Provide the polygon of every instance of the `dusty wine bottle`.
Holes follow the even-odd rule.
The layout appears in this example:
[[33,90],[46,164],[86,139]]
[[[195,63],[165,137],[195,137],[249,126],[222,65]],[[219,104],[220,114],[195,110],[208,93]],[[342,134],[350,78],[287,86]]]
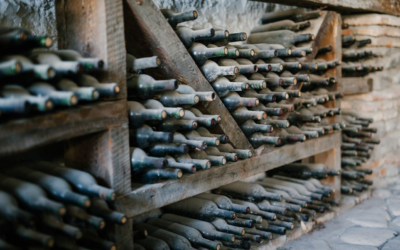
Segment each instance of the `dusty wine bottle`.
[[64,49],[66,50],[56,50],[51,52],[55,53],[58,56],[64,61],[77,61],[83,67],[85,71],[98,70],[104,69],[105,63],[103,60],[96,58],[83,58],[77,51]]
[[65,208],[62,203],[55,202],[47,198],[46,193],[39,186],[4,175],[0,175],[0,185],[1,189],[13,195],[18,201],[21,205],[37,213],[46,212],[61,216],[65,214]]
[[63,78],[54,85],[60,90],[65,91],[70,91],[74,93],[76,93],[75,94],[79,100],[86,101],[94,101],[98,99],[99,97],[99,92],[93,87],[80,87],[74,82],[68,79]]
[[161,12],[167,20],[170,25],[174,30],[178,24],[184,22],[189,21],[196,20],[198,16],[198,14],[196,10],[179,13],[176,13],[168,9],[160,9]]
[[262,16],[261,21],[263,24],[282,20],[287,19],[292,20],[296,22],[299,22],[320,17],[323,13],[319,10],[313,11],[306,11],[302,8],[297,8],[295,9],[291,9],[283,11],[274,12],[266,13]]
[[132,172],[137,173],[138,173],[146,169],[153,168],[164,168],[166,167],[168,163],[166,159],[164,158],[153,157],[147,156],[147,155],[144,151],[139,148],[130,147],[131,164],[131,168]]
[[169,90],[174,90],[178,88],[178,82],[175,80],[160,80],[156,81],[150,76],[144,74],[140,74],[134,76],[127,81],[127,85],[129,98],[143,99],[148,99],[154,96],[157,92]]
[[263,43],[272,43],[270,44],[277,43],[282,45],[285,47],[289,48],[298,43],[305,42],[313,41],[314,39],[314,35],[308,33],[304,34],[297,34],[291,31],[285,30],[281,30],[279,31],[271,31],[251,34],[248,39],[248,43],[252,44]]
[[212,58],[223,57],[227,55],[228,55],[228,49],[229,48],[225,47],[207,48],[204,44],[198,43],[194,43],[188,50],[190,54],[196,63],[196,64],[200,66],[204,64],[208,59]]
[[225,105],[227,109],[232,111],[235,110],[240,107],[249,107],[256,106],[259,104],[259,100],[256,98],[246,98],[240,97],[237,93],[233,92],[232,92],[223,98],[222,99],[222,100]]
[[305,21],[296,23],[291,20],[281,20],[283,21],[278,21],[266,24],[260,26],[256,26],[251,32],[252,33],[256,33],[269,31],[284,30],[289,30],[294,32],[302,30],[311,26],[309,21]]
[[81,193],[91,196],[96,197],[103,199],[107,201],[111,201],[115,200],[116,194],[114,190],[98,185],[97,182],[92,175],[83,171],[78,170],[60,166],[56,164],[48,162],[38,162],[30,165],[30,167],[38,171],[57,176],[67,181],[77,190]]
[[54,69],[56,73],[61,75],[76,74],[82,72],[83,72],[84,68],[78,61],[62,61],[58,56],[53,53],[45,51],[33,51],[30,55],[30,59],[34,62],[38,64],[44,64],[51,65]]
[[215,34],[215,30],[211,28],[210,29],[194,30],[184,26],[178,26],[175,31],[178,36],[186,48],[190,48],[194,43],[195,42],[201,40],[202,38],[213,37]]
[[13,196],[6,192],[0,191],[0,200],[3,207],[4,208],[0,210],[0,217],[4,220],[12,222],[20,223],[27,226],[31,226],[35,223],[35,219],[33,215],[19,208],[16,200]]
[[142,104],[146,109],[158,109],[165,110],[168,115],[179,119],[183,117],[185,112],[181,107],[164,107],[159,101],[151,99],[142,102]]
[[[40,112],[44,112],[52,110],[53,106],[53,102],[48,97],[42,96],[32,96],[29,92],[29,91],[18,85],[6,85],[1,89],[0,93],[3,97],[5,99],[19,100],[21,103],[28,102],[32,108],[33,109]],[[4,104],[4,106],[0,108],[4,113],[8,113],[3,111],[7,110],[6,109]],[[17,111],[17,108],[16,110],[13,111]]]
[[215,190],[215,193],[220,194],[227,194],[238,198],[242,198],[250,200],[258,200],[267,199],[279,201],[282,201],[282,196],[270,193],[265,191],[260,185],[243,182],[236,182],[231,184],[220,187]]
[[78,98],[76,94],[74,92],[70,91],[57,91],[54,86],[51,85],[47,83],[41,82],[36,82],[29,86],[28,89],[31,93],[37,96],[48,96],[55,106],[73,106],[77,104],[78,102]]
[[128,53],[126,55],[126,69],[128,73],[134,74],[139,73],[144,69],[155,68],[159,66],[160,66],[161,62],[159,58],[157,56],[140,58],[136,58],[132,55]]
[[169,143],[173,141],[173,134],[169,132],[163,132],[155,131],[150,127],[148,125],[144,125],[136,129],[131,129],[129,132],[131,145],[134,145],[141,148],[145,148],[149,147],[152,143]]

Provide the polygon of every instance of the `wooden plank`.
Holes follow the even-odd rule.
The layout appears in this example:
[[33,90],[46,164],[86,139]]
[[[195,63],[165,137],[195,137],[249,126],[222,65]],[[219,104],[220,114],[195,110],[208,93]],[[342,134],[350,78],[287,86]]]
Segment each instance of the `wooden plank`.
[[381,47],[392,48],[390,47],[396,48],[400,48],[400,38],[396,37],[380,36],[382,37],[363,36],[359,35],[355,37],[358,40],[371,39],[371,43],[366,45],[365,48],[368,47]]
[[199,171],[191,175],[184,175],[182,179],[167,181],[160,183],[149,185],[144,185],[137,188],[130,194],[121,198],[120,202],[126,204],[130,209],[128,212],[128,217],[132,217],[140,214],[175,202],[216,188],[269,170],[313,155],[327,151],[333,148],[339,147],[341,139],[340,133],[333,133],[314,140],[309,140],[303,143],[298,143],[284,146],[267,153],[249,159],[227,164],[224,166],[216,167],[203,171]]
[[399,27],[381,26],[373,25],[375,26],[362,26],[352,27],[348,28],[353,32],[354,35],[360,35],[378,37],[384,36],[395,37],[400,37],[400,29]]
[[388,0],[251,0],[254,1],[282,4],[285,5],[291,5],[308,8],[324,8],[335,11],[349,13],[375,12],[393,15],[400,15],[400,5],[398,1]]
[[102,102],[73,108],[44,115],[40,115],[30,118],[25,118],[13,120],[0,124],[0,156],[5,156],[21,152],[31,148],[36,147],[79,136],[104,130],[111,126],[123,124],[127,124],[126,105],[126,101],[117,101],[115,102]]
[[373,80],[372,78],[356,77],[343,77],[340,84],[341,85],[341,89],[345,95],[352,95],[366,93],[371,92],[373,87]]
[[122,0],[59,0],[55,1],[58,38],[58,45],[60,49],[73,49],[79,52],[85,57],[97,57],[103,59],[106,63],[107,70],[99,74],[99,80],[103,82],[117,82],[120,88],[120,93],[113,99],[122,99],[126,98],[126,53],[125,45]]
[[[144,0],[140,1],[130,0],[124,0],[125,32],[127,48],[128,52],[138,57],[157,55],[162,60],[162,66],[147,72],[157,79],[176,79],[181,83],[189,85],[199,91],[214,91],[212,87],[204,77],[198,67],[162,14],[151,0]],[[222,123],[219,125],[222,130],[230,139],[235,148],[249,149],[253,148],[219,97],[217,97],[215,101],[204,104],[204,108],[208,113],[221,115]]]
[[391,26],[400,27],[400,18],[395,16],[379,14],[364,14],[360,15],[347,15],[343,16],[343,21],[344,23],[349,25],[350,26],[361,26],[380,25]]

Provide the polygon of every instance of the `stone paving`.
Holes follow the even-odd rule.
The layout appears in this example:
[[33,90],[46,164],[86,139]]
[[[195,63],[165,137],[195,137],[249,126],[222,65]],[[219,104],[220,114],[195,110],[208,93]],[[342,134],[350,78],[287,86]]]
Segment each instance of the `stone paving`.
[[325,223],[320,225],[313,231],[303,236],[298,239],[288,243],[277,250],[400,250],[400,184],[384,189],[373,189],[371,198],[352,208],[340,214],[335,218]]

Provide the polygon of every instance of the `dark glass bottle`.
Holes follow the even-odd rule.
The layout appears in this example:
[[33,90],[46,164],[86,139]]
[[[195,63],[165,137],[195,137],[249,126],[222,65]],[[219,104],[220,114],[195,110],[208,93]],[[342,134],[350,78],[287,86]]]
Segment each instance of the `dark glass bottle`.
[[34,216],[31,214],[19,208],[18,205],[17,201],[13,196],[6,192],[0,191],[0,200],[3,208],[0,211],[0,217],[4,220],[23,224],[27,226],[31,226],[34,224],[35,220]]
[[136,173],[144,171],[145,169],[154,168],[164,168],[166,167],[168,163],[166,159],[164,158],[153,157],[147,156],[147,155],[144,151],[139,148],[130,147],[131,165],[131,169],[133,173]]
[[190,21],[197,19],[198,15],[197,11],[193,10],[194,11],[189,11],[180,13],[176,13],[168,9],[160,9],[161,12],[167,20],[173,29],[175,29],[178,24],[183,22]]
[[140,74],[134,76],[127,81],[127,85],[129,97],[137,99],[141,99],[143,100],[148,99],[154,96],[157,92],[169,90],[174,90],[178,88],[178,84],[176,80],[160,80],[156,81],[150,76],[144,74]]
[[244,182],[236,182],[231,184],[223,186],[215,190],[216,193],[221,194],[225,194],[238,198],[242,198],[250,200],[258,200],[267,199],[271,200],[282,201],[282,196],[270,193],[265,191],[262,186],[255,184],[248,183]]

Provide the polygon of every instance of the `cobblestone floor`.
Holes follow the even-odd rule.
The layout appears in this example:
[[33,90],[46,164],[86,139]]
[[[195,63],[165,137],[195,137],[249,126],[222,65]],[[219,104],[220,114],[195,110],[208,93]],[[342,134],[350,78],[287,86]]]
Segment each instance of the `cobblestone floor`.
[[400,250],[400,184],[384,189],[373,189],[371,198],[352,208],[340,214],[335,218],[325,223],[320,225],[310,233],[279,248],[279,250]]

